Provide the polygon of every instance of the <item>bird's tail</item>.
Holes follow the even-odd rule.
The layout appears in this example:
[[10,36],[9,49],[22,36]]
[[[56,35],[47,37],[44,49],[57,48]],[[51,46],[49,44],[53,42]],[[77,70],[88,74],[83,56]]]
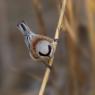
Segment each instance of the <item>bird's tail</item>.
[[27,24],[23,21],[17,24],[17,28],[25,35],[27,35],[29,33],[33,33],[33,34],[35,33],[31,32],[30,27],[29,29],[28,25],[25,25]]

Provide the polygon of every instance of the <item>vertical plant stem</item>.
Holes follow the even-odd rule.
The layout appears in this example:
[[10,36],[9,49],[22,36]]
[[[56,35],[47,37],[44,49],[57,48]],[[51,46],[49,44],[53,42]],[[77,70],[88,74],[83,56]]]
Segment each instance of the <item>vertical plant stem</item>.
[[90,2],[92,1],[88,0],[87,0],[85,1],[86,7],[87,11],[86,9],[88,22],[87,24],[88,28],[89,39],[90,41],[91,55],[91,63],[92,61],[91,68],[91,88],[90,95],[95,95],[95,31],[94,26],[95,28],[94,24],[93,20],[94,21],[93,17],[94,19],[92,11],[90,9]]
[[[62,22],[63,20],[63,16],[65,11],[66,1],[68,0],[63,0],[62,7],[61,12],[60,10],[60,15],[57,28],[56,29],[55,36],[54,37],[55,39],[59,39],[59,34],[61,27]],[[46,85],[48,81],[50,73],[50,69],[48,68],[46,68],[45,74],[43,79],[41,87],[39,93],[39,95],[43,95],[45,90]],[[54,57],[50,59],[49,62],[50,66],[52,66]],[[57,42],[54,42],[54,45],[53,45],[56,51]]]
[[72,0],[68,0],[67,10],[69,18],[69,22],[71,26],[73,34],[72,37],[73,35],[74,40],[77,40],[74,42],[70,36],[68,35],[67,39],[69,50],[68,48],[69,58],[69,70],[71,78],[72,83],[70,84],[71,88],[70,93],[71,91],[70,95],[80,95],[79,92],[80,94],[79,87],[78,81],[79,83],[78,78],[78,73],[80,73],[80,68],[79,63],[76,62],[80,61],[78,59],[79,55],[78,48],[76,46],[75,42],[77,43],[78,42],[77,35],[77,25],[76,20],[74,15],[73,6],[73,1]]

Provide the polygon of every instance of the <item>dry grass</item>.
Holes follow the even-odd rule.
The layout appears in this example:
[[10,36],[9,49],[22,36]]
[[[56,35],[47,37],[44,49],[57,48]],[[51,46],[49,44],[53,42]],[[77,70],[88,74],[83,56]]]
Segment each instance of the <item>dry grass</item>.
[[[57,94],[55,95],[60,95],[61,91],[64,95],[95,95],[95,36],[95,24],[95,8],[93,4],[95,3],[95,1],[93,0],[53,0],[54,1],[49,1],[54,3],[57,2],[56,7],[57,5],[59,15],[59,19],[54,38],[56,39],[60,39],[59,34],[60,33],[64,32],[64,35],[61,36],[65,37],[66,49],[63,51],[66,51],[67,56],[66,57],[67,62],[66,65],[68,76],[68,83],[66,80],[66,87],[68,84],[68,88],[64,88],[67,90],[68,94],[65,94],[65,92],[63,86],[59,88],[55,85],[56,91],[58,88]],[[8,24],[9,24],[7,16],[7,2],[3,0],[1,0],[0,3],[1,6],[0,7],[1,12],[2,12],[0,17],[1,21],[0,26],[1,24],[1,31],[0,35],[2,35],[0,38],[0,55],[0,62],[3,64],[0,64],[1,67],[0,68],[1,69],[0,74],[0,81],[2,85],[0,85],[1,88],[0,89],[0,95],[4,95],[2,94],[1,93],[3,93],[6,95],[13,95],[12,93],[15,93],[14,95],[31,95],[34,93],[31,91],[28,92],[28,91],[24,93],[24,91],[17,94],[15,90],[15,88],[13,92],[12,89],[17,80],[16,80],[18,77],[18,75],[14,74],[10,68],[11,68],[11,65],[14,61],[12,58],[13,58],[12,50],[15,51],[14,47],[9,46],[10,44],[9,39]],[[37,25],[38,25],[37,29],[40,34],[47,35],[47,31],[44,19],[43,18],[43,7],[42,2],[45,0],[31,0],[32,4],[32,7],[35,13],[35,17],[37,20]],[[50,82],[51,82],[51,79],[49,82],[50,74],[51,72],[49,68],[46,68],[44,76],[42,80],[38,77],[36,77],[36,75],[33,76],[35,80],[39,79],[39,81],[43,81],[42,82],[38,95],[44,95],[45,91],[47,87],[47,83]],[[62,64],[60,67],[59,64],[58,64],[56,68],[56,73],[58,69],[59,70],[61,71],[61,67],[63,69],[61,66],[65,66]],[[55,60],[53,57],[52,59],[50,59],[49,63],[52,67],[53,61]],[[80,32],[79,27],[81,26],[86,29],[86,31],[82,30]],[[57,42],[54,42],[54,43],[55,53],[56,51]],[[53,84],[56,82],[54,77],[52,81],[55,81],[53,83]],[[85,35],[88,35],[88,37],[86,40]],[[61,84],[64,84],[64,79],[62,83],[61,81]],[[25,62],[24,58],[26,58],[26,56],[25,55],[23,59]],[[19,74],[21,70],[16,72],[18,73]],[[85,62],[81,60],[85,60],[86,58],[86,61]],[[19,42],[15,42],[16,45]],[[59,59],[59,63],[62,63],[60,61]],[[87,70],[85,71],[84,69],[86,68]],[[67,5],[65,4],[66,2],[67,1]],[[65,11],[65,6],[66,6],[66,10]],[[18,38],[14,36],[15,37],[14,39]],[[88,68],[86,65],[88,65],[89,64]],[[23,52],[25,49],[21,51]],[[15,56],[16,56],[15,52],[14,55]],[[19,70],[20,68],[18,64]],[[31,72],[33,72],[33,73],[37,70]],[[41,70],[41,74],[43,74],[42,72]],[[77,2],[77,3],[74,2],[78,1]],[[81,34],[81,35],[78,34],[82,33]],[[61,59],[63,57],[62,55]],[[16,61],[18,59],[17,57]],[[21,63],[21,62],[22,61],[18,62]],[[23,69],[22,73],[24,71]],[[84,13],[81,12],[83,11]],[[9,63],[11,64],[7,64],[8,63]],[[26,65],[24,68],[25,69]],[[35,90],[36,92],[36,87]],[[63,90],[58,90],[61,89]],[[63,16],[64,14],[64,18]],[[82,22],[83,20],[83,24]]]
[[86,9],[88,10],[86,10],[88,21],[87,20],[88,24],[87,25],[88,29],[89,39],[90,43],[91,55],[91,77],[90,75],[91,79],[90,77],[91,81],[90,79],[91,86],[90,95],[94,95],[95,93],[95,30],[94,26],[95,28],[94,23],[94,13],[91,9],[92,6],[89,4],[94,3],[95,3],[93,0],[92,1],[88,0],[84,3],[86,4]]
[[[65,9],[67,0],[63,0],[62,3],[62,8],[60,12],[60,15],[58,23],[55,34],[54,39],[58,39],[57,40],[59,39],[59,35],[62,23],[64,14],[65,13]],[[49,78],[50,70],[49,68],[46,68],[45,74],[43,80],[39,93],[39,95],[44,95],[45,88]],[[49,61],[50,66],[54,65],[53,64],[53,59],[55,58],[51,58]],[[55,50],[56,50],[57,42],[55,41],[53,45]]]
[[[58,28],[57,26],[56,33],[58,33],[54,35],[58,35],[57,38],[59,38],[59,32],[61,28],[62,30],[67,32],[67,40],[68,54],[69,64],[68,68],[70,79],[71,81],[69,85],[70,89],[70,93],[68,94],[73,95],[84,95],[81,90],[81,88],[84,84],[85,80],[86,82],[86,77],[84,73],[81,69],[80,63],[80,59],[79,59],[82,53],[83,53],[85,57],[89,58],[89,55],[85,49],[80,45],[79,44],[79,34],[78,29],[80,24],[81,26],[81,22],[79,16],[81,14],[79,14],[81,6],[81,2],[83,1],[79,0],[78,1],[77,3],[80,5],[76,6],[75,7],[73,0],[72,1],[70,0],[66,0],[68,1],[67,4],[65,15],[63,21],[63,22],[58,23]],[[94,30],[95,32],[94,25],[94,16],[93,12],[94,8],[95,7],[91,6],[94,2],[93,0],[92,1],[88,0],[84,2],[85,6],[85,9],[84,9],[86,13],[87,19],[87,24],[85,25],[88,31],[90,46],[91,55],[91,59],[90,59],[92,63],[91,66],[91,71],[90,74],[91,72],[90,80],[91,78],[90,82],[91,86],[90,95],[94,95],[95,91],[95,39],[94,34],[95,36]],[[50,70],[48,69],[47,69],[44,77],[40,91],[40,94],[38,95],[43,95],[46,85],[47,82],[49,77]],[[62,0],[56,0],[57,4],[57,6],[59,13],[62,13],[61,6],[63,5]],[[53,62],[53,58],[51,61],[50,59],[50,64],[54,63]],[[73,9],[76,7],[76,10]],[[65,9],[63,8],[62,8],[63,10]],[[56,36],[55,37],[56,39]]]
[[[85,55],[86,53],[85,53],[86,51],[82,48],[81,47],[78,42],[79,38],[78,37],[78,27],[80,23],[79,19],[78,16],[79,18],[79,13],[78,13],[80,10],[81,4],[81,0],[78,0],[78,6],[76,8],[76,13],[75,15],[74,8],[74,2],[70,0],[68,0],[67,8],[65,18],[64,16],[65,21],[66,22],[62,24],[63,31],[66,31],[68,35],[67,36],[67,41],[69,49],[68,48],[69,56],[69,70],[72,82],[70,85],[71,89],[70,91],[70,95],[82,95],[82,93],[80,89],[81,82],[82,83],[86,81],[85,76],[81,70],[81,68],[79,64],[79,60],[80,54],[79,52],[84,52]],[[90,79],[91,84],[91,88],[90,95],[94,95],[95,93],[95,40],[94,35],[95,37],[94,21],[94,16],[95,8],[92,6],[90,5],[93,5],[94,1],[92,1],[88,0],[84,2],[86,7],[86,13],[88,21],[87,24],[88,22],[87,26],[89,38],[90,43],[91,55],[91,59],[92,63],[91,68],[91,81]],[[58,8],[60,12],[61,2],[60,0],[59,1],[57,0],[57,4],[58,2],[59,4]],[[88,57],[86,55],[84,56]]]

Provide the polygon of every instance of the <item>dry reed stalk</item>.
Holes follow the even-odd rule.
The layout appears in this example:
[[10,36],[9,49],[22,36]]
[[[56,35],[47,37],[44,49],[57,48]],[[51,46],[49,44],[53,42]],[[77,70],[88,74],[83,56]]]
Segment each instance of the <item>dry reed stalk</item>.
[[[79,62],[79,51],[77,47],[76,46],[77,41],[78,43],[77,32],[77,23],[74,15],[73,6],[73,2],[74,1],[68,0],[67,7],[67,11],[65,12],[68,12],[69,23],[71,27],[72,31],[68,30],[68,29],[66,30],[69,31],[70,35],[68,35],[67,40],[68,45],[69,49],[68,48],[69,58],[69,70],[72,82],[70,85],[71,87],[70,93],[71,91],[70,95],[80,95],[79,84],[78,86],[79,80],[79,75],[81,75],[80,70],[80,66],[78,62]],[[72,36],[74,40],[73,42],[72,38],[69,36]],[[67,21],[66,24],[65,22],[66,26],[68,25]],[[68,28],[69,28],[70,27],[66,27]]]
[[35,11],[38,25],[38,31],[42,34],[46,35],[46,29],[43,17],[42,7],[41,2],[41,0],[32,0],[33,5],[32,3],[33,7],[34,11]]
[[[54,39],[59,39],[59,34],[61,27],[61,25],[62,23],[65,10],[66,2],[68,0],[63,0],[62,4],[62,8],[60,12],[60,18],[59,16],[58,26],[57,26],[55,34]],[[43,95],[45,90],[46,85],[48,81],[50,73],[50,69],[48,68],[46,68],[45,74],[43,79],[41,87],[39,93],[39,95]],[[52,66],[54,57],[50,59],[49,62],[50,66]],[[53,45],[56,51],[57,42],[54,42],[54,45]]]
[[66,31],[67,29],[66,33],[67,31],[70,37],[74,43],[75,45],[76,43],[76,48],[77,46],[80,50],[80,53],[81,51],[83,55],[88,59],[89,59],[89,54],[88,54],[86,49],[82,48],[77,42],[76,39],[77,39],[74,33],[72,28],[69,23],[66,17],[64,17],[64,23],[65,23],[63,27],[62,25],[64,31],[64,26]]
[[95,35],[94,22],[94,18],[93,14],[90,9],[90,3],[91,1],[90,0],[86,0],[85,2],[86,6],[87,17],[88,21],[87,25],[88,27],[88,31],[90,43],[91,53],[91,63],[92,61],[91,68],[91,82],[90,80],[91,84],[91,88],[90,95],[95,95]]
[[[62,23],[62,28],[61,26],[62,30],[63,30],[67,32],[68,32],[73,41],[76,43],[76,39],[77,39],[74,32],[73,33],[72,27],[68,21],[66,15],[64,17],[64,23]],[[59,12],[60,12],[61,6],[62,5],[61,2],[62,4],[61,0],[56,0],[57,7]],[[66,31],[66,30],[67,30],[68,31]]]
[[[76,38],[77,40],[76,36],[77,37],[74,32],[74,31],[67,18],[65,14],[64,19],[64,23],[62,23],[62,27],[61,27],[64,33],[65,31],[68,32],[69,35],[72,40],[73,40],[74,44],[76,44],[76,45],[80,50],[85,57],[89,59],[89,54],[86,52],[88,51],[83,48],[78,44]],[[61,1],[60,0],[56,0],[58,11],[60,11],[61,5]],[[79,6],[78,9],[76,10],[79,10]],[[78,20],[77,22],[79,22]],[[79,0],[79,1],[80,1],[81,0]],[[79,3],[80,5],[80,2]],[[77,15],[78,17],[78,14]]]
[[[75,4],[76,4],[74,9],[77,21],[77,24],[81,24],[81,22],[80,13],[82,4],[81,6],[81,0],[77,0],[76,2],[75,0]],[[83,4],[83,1],[82,2]]]
[[75,33],[74,34],[73,30],[66,17],[64,18],[65,22],[64,20],[65,24],[62,26],[64,31],[64,26],[66,31],[67,30],[68,33],[71,38],[75,44],[77,44],[77,40],[75,39],[77,39]]
[[[62,28],[63,32],[66,31],[67,32],[69,37],[70,37],[69,42],[71,42],[71,41],[74,43],[69,46],[75,45],[74,48],[77,49],[77,50],[76,50],[75,50],[73,55],[76,55],[75,58],[71,55],[73,54],[69,54],[72,56],[71,59],[72,60],[72,58],[77,61],[76,62],[74,65],[75,67],[72,67],[72,64],[71,66],[73,71],[77,72],[75,74],[74,72],[74,76],[72,72],[71,76],[74,77],[72,76],[76,77],[72,79],[77,79],[77,84],[76,84],[77,86],[78,82],[80,83],[80,87],[82,87],[86,79],[86,77],[84,73],[80,68],[80,65],[79,64],[75,64],[79,61],[78,58],[79,55],[76,54],[76,52],[78,50],[77,54],[78,53],[81,52],[85,57],[89,59],[89,54],[87,52],[87,50],[86,50],[79,45],[77,41],[77,39],[78,39],[76,35],[78,35],[74,32],[78,32],[76,30],[77,26],[73,25],[72,27],[72,21],[73,21],[75,25],[74,15],[70,12],[73,12],[71,7],[68,7],[70,5],[71,6],[70,3],[70,1],[68,6],[67,6],[67,10],[69,10],[65,12],[68,14],[64,16],[64,23],[62,24]],[[76,12],[75,13],[77,21],[77,24],[80,23],[79,18],[80,20],[79,15],[79,13],[78,13],[80,9],[79,5],[81,4],[80,0],[78,0],[78,6],[75,6],[78,8],[74,11],[78,11]],[[72,95],[74,94],[72,93],[77,93],[75,92],[81,93],[81,95],[82,95],[82,94],[81,90],[79,88],[73,91],[72,92],[72,88],[73,84],[70,85],[72,85],[71,88]],[[59,2],[59,6],[57,5],[58,8],[58,11],[60,11],[61,3],[59,0],[57,0],[57,4],[58,4]],[[70,49],[70,51],[74,50],[73,47]],[[71,43],[67,43],[69,44]],[[77,55],[77,59],[76,57]],[[70,62],[72,63],[74,62]],[[75,86],[74,88],[76,88]],[[71,95],[71,93],[69,94]],[[74,71],[73,69],[74,68]]]

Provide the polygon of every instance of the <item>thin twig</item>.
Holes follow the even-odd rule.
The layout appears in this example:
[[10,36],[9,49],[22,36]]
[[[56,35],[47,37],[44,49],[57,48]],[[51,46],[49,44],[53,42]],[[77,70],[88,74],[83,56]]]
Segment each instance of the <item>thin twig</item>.
[[[58,22],[58,26],[57,26],[54,38],[57,39],[59,39],[59,34],[61,27],[61,25],[62,23],[65,10],[66,2],[68,0],[63,0],[62,7],[60,14],[59,21]],[[39,95],[43,95],[43,94],[45,90],[46,85],[48,81],[50,73],[50,69],[48,68],[46,68],[45,74],[43,79],[41,87],[39,93]],[[52,67],[54,57],[49,60],[49,63]],[[53,45],[56,51],[57,42],[54,42],[54,45]]]
[[90,8],[90,3],[93,1],[88,0],[86,2],[85,0],[86,7],[87,17],[88,21],[87,25],[88,27],[88,31],[90,43],[91,55],[91,64],[92,62],[91,67],[91,75],[90,73],[91,77],[90,75],[91,81],[90,79],[91,85],[91,90],[89,95],[95,95],[95,35],[94,22],[94,14],[92,10]]
[[[73,80],[73,85],[71,85],[75,88],[72,90],[72,95],[75,95],[73,94],[77,95],[78,95],[79,90],[78,92],[77,80],[77,76],[75,66],[76,68],[76,62],[78,62],[77,58],[79,58],[75,55],[77,55],[76,52],[78,50],[76,46],[79,46],[77,42],[78,41],[77,36],[76,29],[77,31],[77,25],[74,14],[73,13],[73,4],[72,6],[73,1],[72,0],[68,0],[67,7],[66,6],[67,10],[66,9],[67,16],[65,13],[64,22],[63,24],[62,22],[62,28],[63,30],[67,30],[66,33],[67,31],[69,35],[67,36],[69,36],[68,39],[68,43],[70,50],[69,48],[70,62],[70,74]],[[60,4],[59,9],[61,6]],[[60,3],[61,5],[61,2]],[[79,68],[78,69],[79,71]]]
[[[73,92],[69,94],[74,95],[79,95],[79,91],[80,93],[79,88],[78,82],[79,84],[78,77],[79,75],[77,74],[80,74],[80,65],[79,64],[75,64],[79,62],[79,57],[78,59],[79,55],[79,54],[76,53],[79,52],[78,47],[77,49],[76,45],[73,40],[69,37],[66,39],[68,39],[67,43],[68,42],[69,51],[68,49],[69,55],[69,70],[72,82],[70,85],[72,85],[72,88],[70,89],[71,91],[69,92]],[[76,41],[76,44],[78,42],[77,33],[77,22],[75,18],[73,7],[74,3],[73,5],[73,1],[69,0],[68,1],[67,11],[68,13],[69,19],[68,19],[70,23],[72,30],[72,31],[74,35],[74,37]]]
[[[77,39],[74,33],[72,28],[67,20],[66,16],[65,18],[64,16],[64,21],[65,25],[64,25],[66,30],[67,30],[68,33],[74,43],[75,45],[76,43],[76,48],[77,46],[80,50],[80,53],[81,51],[83,55],[88,59],[89,59],[89,54],[87,53],[87,49],[82,48],[77,42],[76,39]],[[63,29],[64,31],[64,27],[62,27]]]

